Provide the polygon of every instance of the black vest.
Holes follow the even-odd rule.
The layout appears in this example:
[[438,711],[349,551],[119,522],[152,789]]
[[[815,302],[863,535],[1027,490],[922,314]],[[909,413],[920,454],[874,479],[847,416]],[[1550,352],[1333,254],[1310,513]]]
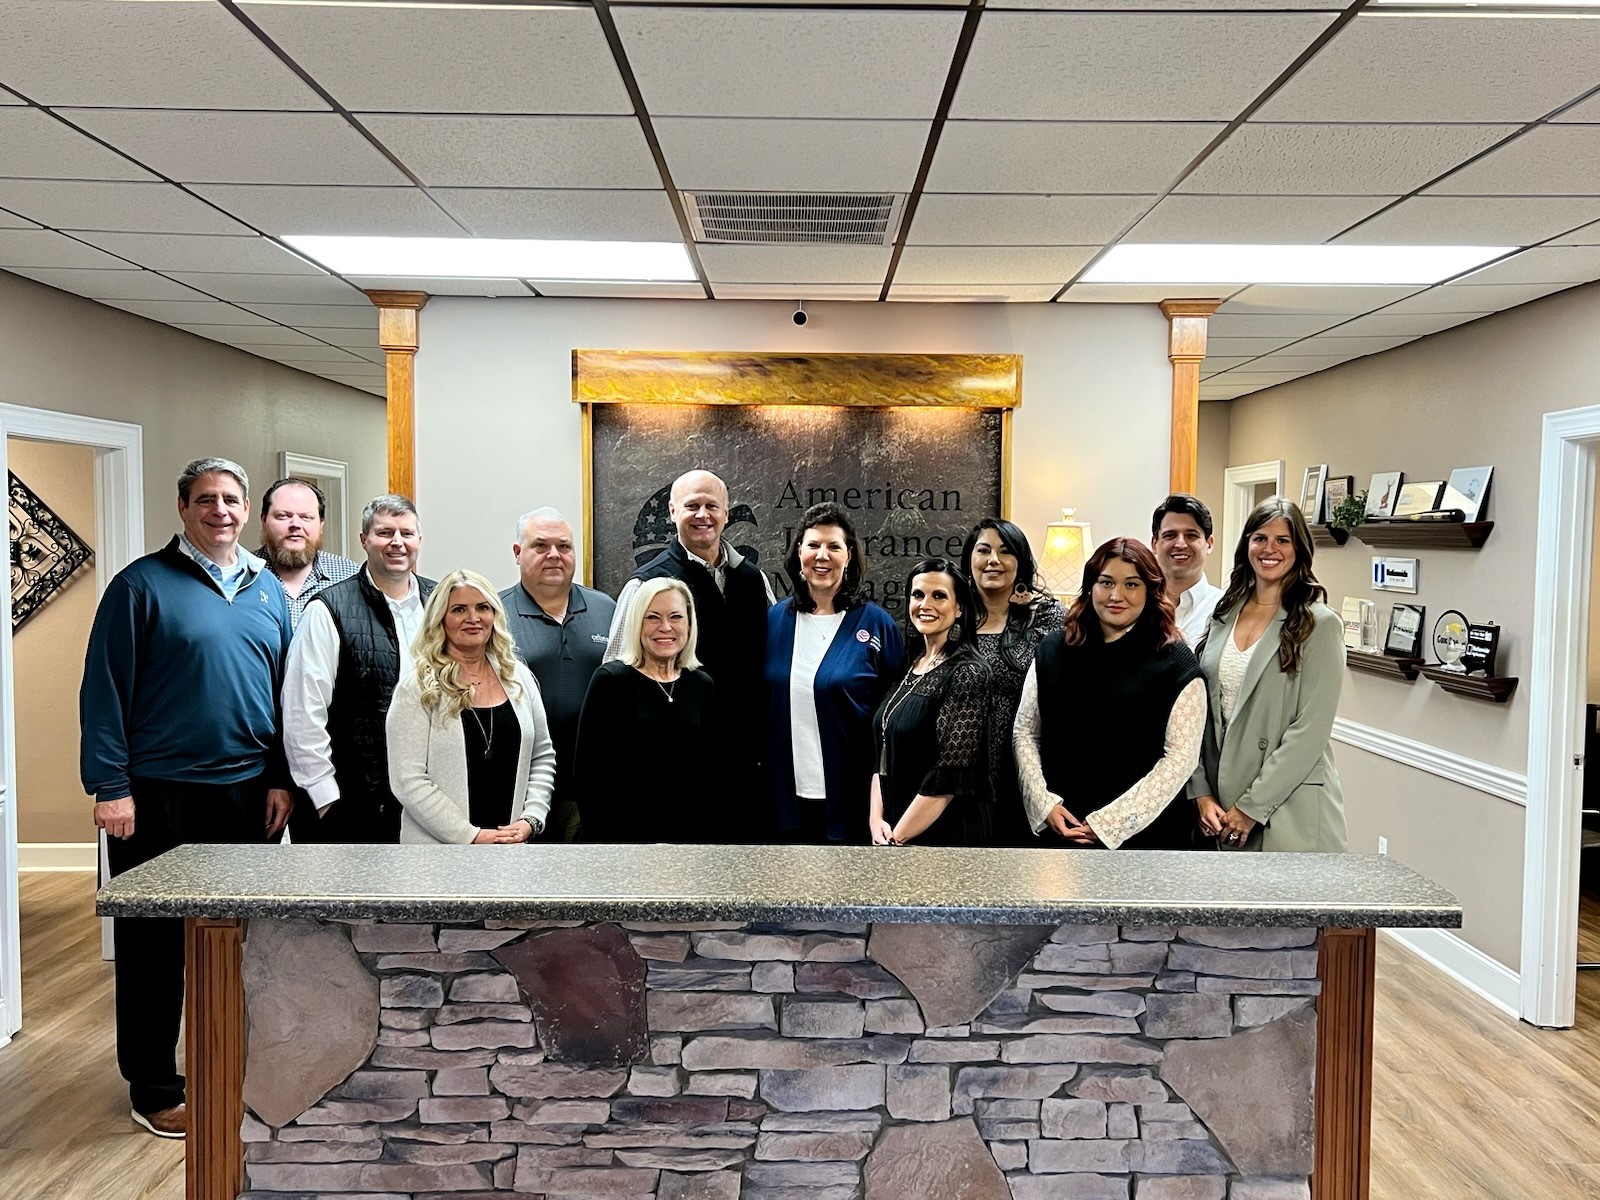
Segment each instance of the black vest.
[[[1079,819],[1113,802],[1151,770],[1164,753],[1166,729],[1172,708],[1183,688],[1202,675],[1197,659],[1185,643],[1156,648],[1138,630],[1110,643],[1102,642],[1097,629],[1087,632],[1083,645],[1067,646],[1062,630],[1053,632],[1040,643],[1035,660],[1039,701],[1041,765],[1049,791],[1066,799],[1067,806]],[[1174,802],[1144,830],[1122,844],[1127,848],[1188,848],[1195,819],[1191,805]]]
[[[316,599],[327,605],[340,638],[339,656],[328,720],[332,759],[341,802],[331,811],[339,813],[339,826],[349,825],[352,818],[371,818],[398,837],[399,805],[389,788],[385,723],[392,695],[399,680],[400,664],[397,629],[385,595],[372,583],[364,569],[356,575],[321,592]],[[425,604],[436,583],[418,576],[419,593]]]

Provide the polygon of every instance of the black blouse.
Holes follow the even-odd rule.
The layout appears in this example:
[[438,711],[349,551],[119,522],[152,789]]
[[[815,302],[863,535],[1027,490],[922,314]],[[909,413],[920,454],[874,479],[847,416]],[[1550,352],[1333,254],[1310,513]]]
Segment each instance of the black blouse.
[[988,784],[995,806],[997,837],[1003,845],[1035,845],[1023,808],[1014,755],[1012,733],[1026,676],[1042,639],[1063,627],[1065,608],[1054,597],[1042,593],[1026,604],[1011,604],[1004,630],[994,633],[980,632],[976,640],[976,649],[991,671],[988,731]]
[[986,757],[989,682],[987,666],[974,655],[964,655],[945,661],[921,676],[907,670],[874,714],[874,726],[885,821],[894,826],[918,794],[953,796],[944,813],[915,841],[932,845],[988,845],[993,841],[993,805],[987,802]]
[[469,707],[463,710],[461,718],[466,750],[469,820],[480,829],[497,829],[510,823],[517,799],[515,795],[521,736],[521,729],[513,706],[508,699],[492,707]]
[[[727,789],[746,786],[743,777],[730,773],[728,752],[714,718],[714,683],[702,669],[683,671],[672,684],[663,684],[617,659],[598,668],[591,680],[579,718],[573,770],[583,841],[610,843],[683,843],[726,842],[730,837],[719,819]],[[752,791],[741,799],[753,805],[761,799]]]

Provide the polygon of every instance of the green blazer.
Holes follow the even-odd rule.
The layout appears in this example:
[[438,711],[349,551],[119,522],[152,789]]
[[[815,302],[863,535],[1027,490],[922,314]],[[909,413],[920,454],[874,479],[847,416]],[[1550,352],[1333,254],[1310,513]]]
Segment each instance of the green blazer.
[[1287,675],[1277,662],[1284,613],[1280,610],[1252,651],[1234,714],[1225,736],[1218,682],[1220,660],[1225,642],[1233,637],[1237,611],[1214,614],[1199,656],[1209,691],[1208,714],[1200,762],[1187,788],[1190,798],[1213,795],[1225,810],[1238,807],[1259,824],[1243,848],[1273,851],[1346,852],[1348,839],[1340,780],[1331,754],[1331,732],[1346,667],[1342,619],[1326,605],[1314,605],[1315,626],[1303,648],[1300,671]]

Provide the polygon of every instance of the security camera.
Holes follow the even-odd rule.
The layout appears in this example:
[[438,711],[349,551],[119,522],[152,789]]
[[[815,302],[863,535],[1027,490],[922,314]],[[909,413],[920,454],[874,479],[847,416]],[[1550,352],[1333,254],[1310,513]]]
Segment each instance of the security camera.
[[792,315],[792,321],[797,326],[803,326],[807,324],[809,318],[804,308],[804,302],[801,301]]

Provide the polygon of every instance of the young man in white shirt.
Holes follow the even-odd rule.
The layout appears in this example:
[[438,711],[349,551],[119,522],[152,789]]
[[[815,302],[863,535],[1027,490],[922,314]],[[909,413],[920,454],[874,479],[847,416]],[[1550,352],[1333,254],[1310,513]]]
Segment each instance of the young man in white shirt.
[[1176,604],[1175,619],[1181,633],[1191,647],[1198,645],[1223,591],[1205,576],[1206,562],[1214,546],[1212,515],[1207,506],[1195,496],[1183,492],[1168,495],[1152,516],[1152,546],[1167,581],[1168,593]]

